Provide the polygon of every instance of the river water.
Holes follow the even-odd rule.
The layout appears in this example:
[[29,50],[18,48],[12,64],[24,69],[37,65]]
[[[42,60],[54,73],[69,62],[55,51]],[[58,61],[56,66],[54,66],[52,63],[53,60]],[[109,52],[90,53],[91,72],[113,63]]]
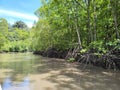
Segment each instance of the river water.
[[97,67],[91,66],[87,66],[76,63],[68,63],[61,59],[47,58],[35,55],[34,55],[31,53],[9,53],[5,54],[0,54],[0,84],[3,90],[120,90],[120,73],[119,71],[107,70]]

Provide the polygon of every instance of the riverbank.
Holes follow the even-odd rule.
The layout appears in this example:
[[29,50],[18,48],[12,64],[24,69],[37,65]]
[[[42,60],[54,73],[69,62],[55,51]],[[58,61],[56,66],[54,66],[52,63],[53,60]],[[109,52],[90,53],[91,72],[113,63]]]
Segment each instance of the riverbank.
[[66,59],[64,58],[67,56],[68,50],[58,50],[54,48],[51,48],[45,51],[34,51],[33,54],[41,55],[45,57],[56,58]]
[[[115,69],[113,70],[119,69],[120,71],[120,52],[119,50],[115,50],[105,54],[101,54],[97,55],[94,53],[90,52],[77,55],[77,57],[75,59],[71,57],[67,58],[66,57],[68,54],[68,50],[63,50],[65,51],[54,49],[56,48],[51,48],[45,51],[37,51],[33,52],[33,54],[40,55],[44,57],[55,58],[59,58],[60,60],[63,59],[68,62],[73,62],[71,63],[76,62],[82,63],[87,65],[86,66],[90,64],[95,66],[104,68],[105,69]],[[27,53],[25,52],[0,52],[1,53]],[[31,51],[30,53],[32,53]]]
[[[71,62],[78,62],[86,64],[86,65],[91,64],[95,66],[101,67],[107,69],[115,69],[113,70],[119,69],[120,71],[120,50],[112,50],[105,54],[98,54],[100,55],[91,52],[87,52],[82,54],[80,54],[76,56],[74,61]],[[59,58],[67,60],[66,59],[67,54],[68,56],[68,50],[62,51],[58,50],[54,48],[51,48],[45,51],[35,51],[34,54],[41,55],[45,57],[54,58]],[[71,57],[67,58],[68,59]]]

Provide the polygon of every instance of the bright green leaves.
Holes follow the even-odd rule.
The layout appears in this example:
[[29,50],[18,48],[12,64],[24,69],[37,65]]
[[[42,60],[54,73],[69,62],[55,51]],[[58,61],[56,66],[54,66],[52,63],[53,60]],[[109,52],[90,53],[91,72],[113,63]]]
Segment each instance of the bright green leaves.
[[7,43],[7,38],[6,38],[8,34],[8,24],[6,19],[2,18],[0,18],[0,50],[1,48],[5,43],[6,41]]
[[52,42],[50,31],[50,27],[48,23],[48,21],[47,21],[43,19],[44,20],[40,19],[42,20],[39,20],[36,26],[36,27],[32,32],[34,33],[33,37],[32,48],[36,50],[39,50],[46,49],[51,46],[51,42]]
[[[67,49],[72,48],[74,47],[74,43],[77,43],[78,41],[78,34],[80,34],[79,38],[80,37],[83,48],[84,47],[82,52],[85,52],[90,49],[91,48],[95,49],[99,52],[103,52],[103,53],[107,52],[108,49],[105,44],[116,38],[115,24],[115,16],[116,16],[118,25],[116,25],[116,28],[117,26],[120,30],[119,23],[120,19],[119,15],[114,15],[112,13],[113,7],[116,11],[115,14],[117,14],[120,12],[119,7],[120,9],[120,5],[116,5],[116,2],[120,3],[119,0],[118,1],[114,0],[112,0],[113,4],[111,6],[110,0],[46,0],[48,1],[43,0],[44,2],[42,6],[36,11],[36,15],[40,18],[36,26],[34,32],[33,41],[35,50],[43,50],[47,49],[51,47],[54,47],[58,49]],[[76,30],[78,30],[78,33],[76,33]],[[120,33],[120,31],[117,32]]]
[[109,49],[116,49],[120,50],[120,39],[116,39],[113,41],[111,41],[107,43],[106,44]]
[[8,40],[13,41],[24,40],[28,38],[29,36],[29,31],[16,28],[12,28],[12,31],[9,31],[8,36]]
[[28,50],[30,45],[29,40],[30,34],[29,36],[30,31],[29,30],[25,30],[28,28],[27,27],[25,23],[21,21],[17,21],[13,26],[12,28],[12,26],[8,27],[7,19],[6,21],[4,18],[0,18],[0,51],[6,51],[4,52],[13,51],[15,52],[20,51],[26,51]]
[[75,58],[70,58],[66,61],[69,62],[75,62]]
[[89,46],[90,49],[94,49],[92,50],[96,53],[106,53],[107,51],[107,49],[105,49],[105,45],[104,45],[103,41],[96,41],[92,42]]

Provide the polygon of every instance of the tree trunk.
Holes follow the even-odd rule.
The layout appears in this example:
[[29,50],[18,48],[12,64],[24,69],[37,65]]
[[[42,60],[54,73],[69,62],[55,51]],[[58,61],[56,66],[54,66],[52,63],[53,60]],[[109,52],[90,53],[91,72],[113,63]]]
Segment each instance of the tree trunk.
[[97,21],[96,8],[95,0],[93,0],[94,6],[94,21],[93,25],[94,29],[94,41],[98,40],[97,39],[97,24],[96,26]]
[[[82,49],[81,40],[79,32],[78,25],[77,24],[75,25],[78,38],[78,43],[79,49]],[[76,18],[75,21],[77,21]]]
[[93,40],[93,36],[91,28],[91,26],[90,21],[91,23],[90,16],[90,4],[91,0],[87,0],[86,4],[87,2],[87,25],[88,37],[88,46],[90,42],[91,43]]
[[75,10],[74,19],[75,17],[75,27],[78,39],[78,43],[79,49],[82,49],[81,40],[79,31],[78,22],[78,18],[77,14],[76,14],[78,10],[77,11],[77,6],[76,2],[74,2]]
[[113,16],[114,22],[114,26],[116,34],[116,39],[120,38],[119,37],[118,22],[117,19],[117,9],[116,11],[117,7],[117,1],[120,1],[118,0],[110,0],[111,5],[112,9]]

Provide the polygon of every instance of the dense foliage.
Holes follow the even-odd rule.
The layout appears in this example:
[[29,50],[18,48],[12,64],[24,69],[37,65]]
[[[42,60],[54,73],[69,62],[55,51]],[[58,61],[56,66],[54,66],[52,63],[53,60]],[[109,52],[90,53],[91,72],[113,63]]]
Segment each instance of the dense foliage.
[[3,51],[26,51],[30,49],[31,50],[36,51],[47,50],[50,48],[54,48],[61,51],[68,50],[74,48],[78,46],[81,53],[84,53],[92,50],[93,52],[98,53],[106,53],[112,49],[120,49],[120,19],[120,15],[119,17],[120,11],[120,0],[61,0],[41,0],[42,5],[35,13],[39,18],[39,20],[34,27],[33,26],[31,30],[28,30],[27,26],[24,22],[20,21],[15,22],[15,24],[11,26],[9,26],[6,20],[2,18],[0,20],[0,50]]
[[56,48],[60,50],[64,50],[68,49],[73,48],[77,45],[78,45],[81,51],[88,51],[92,50],[96,52],[103,53],[105,53],[114,48],[120,49],[120,15],[119,17],[120,11],[120,0],[46,0],[41,0],[42,5],[35,13],[39,18],[39,20],[34,30],[33,31],[34,35],[33,36],[33,43],[34,43],[33,47],[35,51],[45,50],[51,48]]
[[21,21],[14,22],[16,23],[11,26],[12,25],[8,25],[7,20],[6,20],[2,18],[0,20],[0,51],[3,52],[10,52],[8,51],[13,52],[20,52],[18,51],[22,52],[27,51],[30,49],[30,32],[31,31],[27,30],[27,28],[26,24]]

